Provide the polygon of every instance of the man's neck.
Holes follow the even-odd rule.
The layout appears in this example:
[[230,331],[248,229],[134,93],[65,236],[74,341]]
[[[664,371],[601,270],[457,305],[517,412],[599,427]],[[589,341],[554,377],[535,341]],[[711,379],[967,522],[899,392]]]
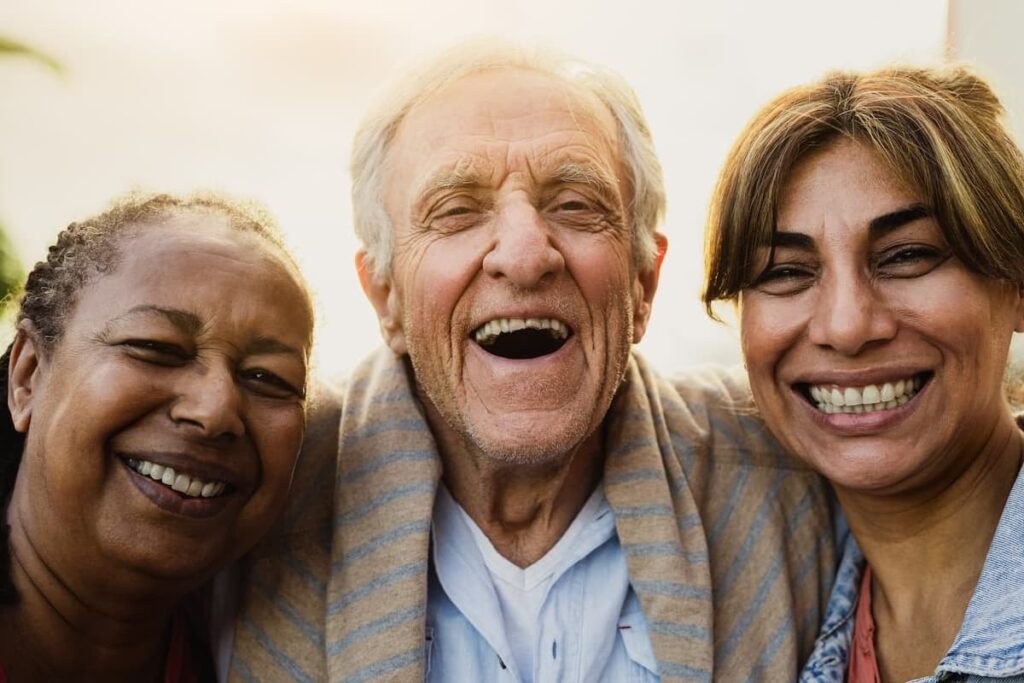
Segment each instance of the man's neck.
[[[575,448],[541,465],[531,465],[499,462],[473,449],[462,439],[449,433],[438,438],[444,469],[444,481],[452,496],[480,528],[503,557],[520,567],[529,566],[545,555],[564,534],[601,480],[604,454],[602,433],[600,428]],[[448,431],[442,429],[435,432],[443,434]]]
[[171,591],[152,590],[130,595],[125,591],[99,589],[94,593],[55,573],[40,556],[15,521],[11,530],[11,573],[19,595],[16,604],[0,607],[0,659],[9,680],[141,681],[159,680],[166,652],[168,628],[173,607],[180,595]]

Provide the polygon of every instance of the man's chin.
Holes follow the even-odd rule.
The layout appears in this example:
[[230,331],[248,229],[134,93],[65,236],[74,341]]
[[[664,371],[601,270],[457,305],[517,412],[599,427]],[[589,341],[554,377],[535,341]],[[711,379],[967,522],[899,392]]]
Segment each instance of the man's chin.
[[478,454],[497,465],[542,466],[548,465],[555,466],[565,461],[584,441],[591,431],[589,420],[567,418],[553,425],[548,429],[543,428],[545,421],[519,425],[506,423],[499,424],[470,425],[464,436]]

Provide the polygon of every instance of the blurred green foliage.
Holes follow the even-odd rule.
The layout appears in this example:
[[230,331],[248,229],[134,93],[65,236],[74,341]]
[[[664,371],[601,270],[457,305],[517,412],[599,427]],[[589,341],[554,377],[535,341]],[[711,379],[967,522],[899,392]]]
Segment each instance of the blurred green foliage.
[[[24,266],[15,253],[4,224],[0,223],[0,310],[6,308],[12,296],[20,290],[25,276]],[[63,74],[63,68],[60,63],[48,55],[34,48],[4,36],[0,36],[0,58],[20,57],[45,66],[57,74]]]
[[29,58],[48,67],[56,73],[63,73],[63,68],[60,63],[48,55],[34,48],[6,37],[0,35],[0,56],[8,57],[11,56],[20,56]]

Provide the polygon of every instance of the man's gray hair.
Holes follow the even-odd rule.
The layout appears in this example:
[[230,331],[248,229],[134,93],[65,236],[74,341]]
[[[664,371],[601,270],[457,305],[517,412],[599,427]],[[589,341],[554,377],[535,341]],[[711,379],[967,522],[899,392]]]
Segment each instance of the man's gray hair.
[[499,41],[465,43],[448,51],[396,82],[363,120],[355,134],[351,159],[352,193],[355,229],[366,250],[374,274],[381,278],[389,275],[393,244],[393,236],[384,204],[389,149],[400,125],[410,111],[434,93],[470,75],[486,71],[511,68],[531,70],[566,81],[597,97],[609,110],[616,122],[632,195],[628,207],[633,233],[634,263],[641,272],[652,267],[657,251],[655,233],[664,215],[665,195],[660,164],[655,154],[652,137],[635,94],[622,77],[608,69],[544,49],[522,47]]

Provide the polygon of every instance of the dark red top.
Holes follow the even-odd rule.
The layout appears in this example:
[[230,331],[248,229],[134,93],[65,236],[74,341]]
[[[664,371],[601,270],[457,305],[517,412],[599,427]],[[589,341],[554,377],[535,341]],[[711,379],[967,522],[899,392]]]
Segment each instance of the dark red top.
[[[163,683],[198,683],[198,678],[196,670],[196,663],[189,640],[186,621],[179,612],[172,621],[171,634],[163,677]],[[0,683],[9,683],[1,665],[0,668]]]
[[866,566],[860,587],[855,616],[853,639],[850,655],[847,682],[852,683],[880,683],[880,676],[874,642],[875,625],[871,608],[872,574],[870,567]]

